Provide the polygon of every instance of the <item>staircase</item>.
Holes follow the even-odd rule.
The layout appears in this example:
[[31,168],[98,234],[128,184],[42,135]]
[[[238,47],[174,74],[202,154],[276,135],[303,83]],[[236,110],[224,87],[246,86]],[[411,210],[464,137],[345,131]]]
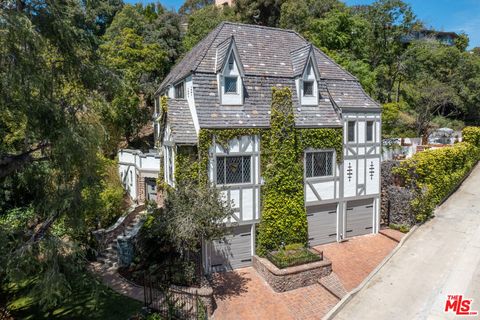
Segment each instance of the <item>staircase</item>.
[[105,249],[100,252],[97,257],[97,266],[105,270],[111,270],[113,271],[118,269],[118,249],[117,236],[126,236],[132,234],[132,231],[138,230],[140,226],[144,220],[144,212],[138,212],[127,224],[119,226],[120,230],[117,230],[118,235],[108,240],[104,245]]

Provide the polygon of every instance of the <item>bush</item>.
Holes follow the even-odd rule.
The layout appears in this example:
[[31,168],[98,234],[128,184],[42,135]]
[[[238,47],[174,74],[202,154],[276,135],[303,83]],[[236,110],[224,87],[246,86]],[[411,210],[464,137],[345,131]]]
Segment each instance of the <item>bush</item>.
[[312,252],[301,243],[284,246],[286,247],[280,250],[267,253],[266,258],[270,261],[276,266],[281,269],[293,266],[304,264],[321,260],[320,256]]
[[451,147],[446,147],[438,149],[427,150],[416,154],[411,158],[402,162],[399,167],[394,169],[394,173],[403,178],[406,186],[415,192],[415,196],[411,203],[416,217],[417,221],[422,222],[428,219],[432,214],[434,209],[458,184],[473,167],[480,158],[480,149],[476,146],[467,142],[460,142]]
[[393,223],[389,225],[389,228],[400,231],[400,232],[405,233],[409,232],[410,230],[410,226],[401,224],[403,225],[393,224]]
[[465,142],[467,142],[472,144],[475,146],[480,147],[480,127],[466,127],[462,130],[463,140]]

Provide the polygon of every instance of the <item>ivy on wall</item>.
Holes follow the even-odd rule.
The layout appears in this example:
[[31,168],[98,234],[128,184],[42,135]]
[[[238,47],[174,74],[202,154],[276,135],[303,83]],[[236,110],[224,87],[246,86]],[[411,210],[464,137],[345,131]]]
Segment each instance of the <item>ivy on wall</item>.
[[256,135],[260,136],[261,164],[261,170],[264,181],[261,191],[262,214],[257,241],[257,252],[262,255],[269,251],[278,249],[281,244],[301,243],[306,245],[308,238],[308,230],[304,198],[304,181],[303,154],[306,148],[319,149],[335,149],[338,163],[342,161],[343,149],[342,128],[295,128],[291,92],[289,88],[278,89],[272,88],[272,108],[270,128],[205,129],[201,129],[199,135],[198,148],[177,147],[177,151],[175,159],[175,180],[192,179],[202,183],[209,183],[208,174],[209,150],[214,142],[227,149],[231,140],[245,136]]

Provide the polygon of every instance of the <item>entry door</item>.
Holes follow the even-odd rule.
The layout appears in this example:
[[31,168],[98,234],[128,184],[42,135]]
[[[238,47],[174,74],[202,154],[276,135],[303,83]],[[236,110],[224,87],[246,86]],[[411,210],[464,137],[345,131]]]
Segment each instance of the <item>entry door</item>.
[[155,179],[147,178],[149,179],[145,179],[146,188],[145,189],[146,195],[146,199],[149,201],[156,201],[157,192],[156,187],[156,181]]
[[346,217],[346,237],[350,237],[372,233],[373,231],[373,199],[365,199],[352,201],[347,202]]

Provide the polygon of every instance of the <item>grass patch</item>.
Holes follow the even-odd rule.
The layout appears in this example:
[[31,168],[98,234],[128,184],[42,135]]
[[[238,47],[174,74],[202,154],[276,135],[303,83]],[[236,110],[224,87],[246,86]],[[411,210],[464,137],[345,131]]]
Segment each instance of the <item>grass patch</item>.
[[92,278],[88,285],[78,289],[73,288],[73,294],[63,300],[61,304],[52,309],[44,310],[39,306],[29,293],[29,288],[28,284],[16,285],[9,286],[6,290],[10,298],[7,307],[12,316],[16,319],[68,319],[74,320],[79,319],[94,319],[110,320],[127,319],[131,316],[139,313],[142,306],[141,302],[125,297],[102,285],[96,284]]
[[321,260],[322,258],[318,255],[312,252],[301,244],[294,244],[292,245],[288,245],[284,248],[277,251],[271,252],[266,254],[267,259],[271,262],[276,266],[281,269],[298,265],[300,265]]
[[389,224],[389,228],[400,231],[400,232],[404,233],[408,233],[410,231],[410,227],[408,225],[400,224],[395,224],[391,223],[393,224]]

